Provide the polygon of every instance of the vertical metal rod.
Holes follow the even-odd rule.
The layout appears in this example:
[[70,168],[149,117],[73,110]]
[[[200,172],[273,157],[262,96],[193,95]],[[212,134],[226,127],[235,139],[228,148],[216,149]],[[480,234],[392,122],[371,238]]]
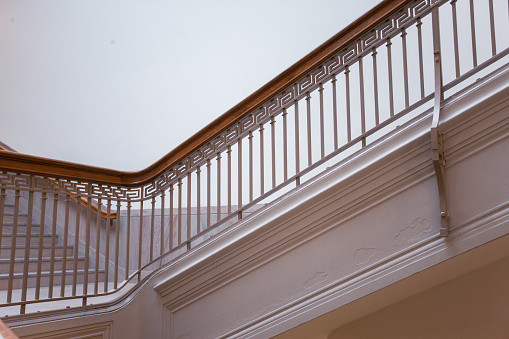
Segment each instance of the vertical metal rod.
[[[23,281],[22,288],[21,301],[26,301],[27,297],[28,279],[29,263],[31,244],[31,233],[34,199],[34,191],[29,191],[28,211],[26,231],[25,242],[25,256],[23,274]],[[21,314],[24,314],[26,305],[24,303],[21,307]],[[34,177],[30,176],[31,182],[30,187],[33,188],[33,183]]]
[[423,53],[422,32],[422,22],[420,17],[418,18],[417,19],[417,24],[416,24],[418,36],[418,53],[419,67],[420,83],[420,87],[421,99],[423,99],[425,95],[424,82],[424,78],[423,57]]
[[[57,227],[58,205],[58,194],[55,193],[53,197],[53,213],[51,234],[52,240],[51,249],[51,253],[49,275],[49,279],[48,298],[52,298],[53,296],[54,281],[55,267],[55,253],[56,249]],[[62,268],[65,272],[66,250],[66,245],[63,250],[65,251],[62,255]],[[44,232],[44,219],[41,215],[41,221],[40,225],[42,234]],[[64,237],[67,237],[66,231],[64,231]],[[65,230],[67,230],[67,220],[65,221],[66,225]],[[64,239],[64,244],[67,245],[66,240],[68,239]],[[40,275],[39,271],[37,275]]]
[[14,266],[16,254],[17,238],[18,220],[19,208],[20,190],[15,190],[15,202],[13,218],[13,228],[12,235],[11,252],[10,259],[11,257],[9,272],[8,288],[7,297],[7,303],[11,303],[12,299],[13,286],[14,274]]
[[[295,113],[295,157],[296,179],[296,186],[300,186],[300,175],[299,177],[300,169],[300,155],[299,142],[300,144],[299,137],[299,105],[297,100],[294,101]],[[295,85],[295,91],[297,94],[297,85]]]
[[[239,138],[238,141],[238,207],[237,207],[239,211],[242,207],[243,203],[242,202],[242,185],[243,187],[242,178],[242,138]],[[242,219],[242,213],[240,210],[238,214],[238,220]],[[240,125],[239,128],[240,130]]]
[[276,185],[276,152],[275,131],[275,119],[272,115],[270,125],[271,123],[271,144],[272,168],[272,187],[273,189]]
[[173,249],[174,239],[174,202],[173,204],[174,197],[173,190],[174,192],[173,184],[171,184],[169,189],[170,195],[170,212],[169,219],[170,217],[169,224],[169,250]]
[[475,24],[475,20],[474,1],[470,0],[470,17],[471,31],[472,47],[473,67],[475,68],[477,65],[477,54],[476,43]]
[[95,250],[96,254],[95,261],[95,271],[94,290],[94,294],[98,294],[99,282],[99,260],[100,248],[101,242],[100,244],[101,234],[101,220],[102,202],[101,198],[98,198],[97,203],[96,227],[96,245]]
[[[87,196],[87,212],[86,219],[85,242],[85,252],[84,279],[82,291],[84,296],[88,294],[88,277],[89,271],[90,249],[90,242],[91,220],[91,207],[92,203],[91,192],[91,186],[90,184]],[[84,297],[83,302],[83,306],[87,305],[86,304],[86,300]]]
[[[110,235],[111,229],[110,231],[111,217],[111,206],[112,204],[110,199],[108,199],[107,202],[107,209],[106,224],[105,228],[106,232],[105,251],[105,268],[104,292],[106,292],[109,290],[108,285],[109,271],[109,267],[110,247],[109,249],[110,243]],[[121,216],[117,215],[117,219]]]
[[187,211],[187,230],[186,234],[187,238],[186,240],[190,239],[192,236],[192,229],[191,216],[192,218],[191,211],[191,172],[188,172],[187,177],[187,205],[186,203]]
[[[61,273],[62,271],[61,280],[61,286],[60,297],[64,297],[65,293],[65,289],[66,275],[65,273],[67,269],[67,251],[69,232],[69,224],[70,222],[69,217],[70,201],[70,197],[67,193],[65,196],[66,205],[65,206],[64,228],[63,247],[63,259]],[[53,222],[53,229],[56,230],[56,220],[54,217]],[[58,197],[55,193],[54,200],[58,199]],[[52,293],[52,289],[50,289],[48,293]],[[50,299],[53,295],[49,295]],[[57,203],[55,200],[53,203]],[[51,232],[54,234],[56,232]]]
[[182,242],[182,180],[183,179],[179,178],[177,186],[178,188],[178,199],[177,204],[178,202],[177,213],[177,224],[178,230],[177,228],[178,234],[178,244],[179,246]]
[[125,280],[128,280],[129,276],[130,268],[130,237],[131,229],[130,231],[131,221],[131,207],[132,207],[130,198],[128,196],[127,207],[127,215],[126,236],[126,251],[125,276]]
[[324,114],[323,93],[323,85],[321,82],[319,85],[319,94],[320,124],[320,129],[321,149],[321,159],[325,157],[325,150],[324,119]]
[[153,258],[154,241],[155,215],[155,196],[153,196],[151,202],[151,217],[150,236],[149,255],[149,262],[152,262]]
[[[74,240],[73,257],[74,261],[73,268],[73,279],[72,292],[72,296],[76,296],[77,280],[78,255],[79,254],[80,222],[81,198],[78,194],[76,197],[76,216],[75,225]],[[89,260],[86,257],[85,260]],[[62,274],[66,274],[63,271]]]
[[[441,55],[440,28],[439,11],[438,7],[432,8],[432,24],[433,40],[434,62],[434,74],[435,86],[434,109],[435,113],[438,113],[440,110],[441,103],[443,99],[443,87],[442,70]],[[439,114],[434,114],[434,119],[436,119]]]
[[394,115],[394,104],[393,83],[393,79],[392,64],[391,47],[392,43],[390,38],[389,38],[386,45],[387,49],[388,65],[388,70],[389,90],[389,96],[390,112],[390,116],[393,117]]
[[405,98],[405,108],[409,108],[409,94],[408,75],[408,71],[407,50],[406,37],[407,33],[404,27],[401,34],[402,43],[403,65],[404,86]]
[[120,207],[123,205],[120,203],[120,199],[118,199],[117,202],[117,218],[115,234],[115,270],[113,280],[113,289],[117,290],[118,282],[118,266],[120,259],[119,255],[120,239]]
[[495,30],[494,15],[493,0],[489,0],[489,6],[490,24],[491,36],[492,52],[492,56],[495,56],[496,54],[496,43]]
[[[143,236],[143,226],[144,202],[143,198],[141,199],[140,200],[140,220],[139,224],[138,245],[138,271],[141,272],[142,262],[142,256]],[[141,280],[141,276],[139,274],[138,276],[139,280]]]
[[216,160],[217,164],[217,210],[216,212],[217,216],[216,223],[217,221],[218,223],[221,218],[221,156],[219,152],[218,151]]
[[196,170],[197,177],[196,198],[196,204],[197,204],[196,208],[197,228],[197,234],[201,232],[201,188],[200,175],[201,171],[200,166],[197,166],[197,172]]
[[117,211],[116,226],[115,253],[115,258],[114,279],[114,289],[116,290],[118,286],[119,262],[120,261],[119,254],[119,245],[120,237],[119,239],[120,225],[121,218],[120,213],[121,207],[121,203],[120,199],[118,200],[117,201]]
[[347,129],[347,141],[350,142],[351,140],[351,119],[350,90],[349,74],[350,72],[348,64],[347,66],[346,64],[344,73],[345,75],[346,98],[346,111],[347,117],[346,115],[347,121],[346,120]]
[[338,150],[338,126],[337,105],[337,94],[336,85],[337,81],[336,76],[335,74],[332,74],[332,82],[331,80],[332,85],[333,105],[333,116],[334,144],[334,150]]
[[288,176],[288,164],[287,157],[288,159],[287,153],[288,153],[287,122],[287,111],[285,107],[283,110],[282,118],[283,116],[283,170],[284,180],[286,183]]
[[[37,264],[36,287],[35,294],[35,298],[37,301],[40,297],[41,278],[42,266],[42,258],[44,234],[44,227],[46,207],[46,203],[47,197],[46,192],[43,192],[41,198],[41,205],[40,209],[41,213],[40,221],[39,234],[38,260]],[[52,279],[52,272],[50,272],[50,279]],[[27,260],[27,258],[24,259]]]
[[[164,231],[165,219],[165,211],[164,213],[165,207],[165,192],[163,188],[161,195],[161,210],[160,214],[161,220],[161,226],[160,232],[161,230],[160,239],[160,256],[162,256],[164,252],[165,246],[165,235]],[[198,184],[199,182],[199,177],[198,179]],[[140,253],[141,251],[141,246],[140,248]]]
[[6,194],[6,191],[3,187],[0,191],[0,225],[3,225],[1,226],[0,227],[0,255],[2,250],[1,246],[2,240],[3,228],[4,222],[3,224],[4,214],[4,210]]
[[211,223],[211,172],[210,168],[211,164],[210,159],[207,159],[207,166],[206,164],[207,172],[207,227],[210,227]]
[[264,129],[263,124],[260,124],[260,130],[259,128],[260,138],[260,195],[264,195],[264,132],[263,134]]
[[456,77],[457,79],[460,75],[459,52],[458,47],[458,34],[457,21],[457,17],[456,4],[457,0],[451,0],[452,12],[453,37],[453,41],[455,60],[455,64]]
[[249,139],[249,201],[251,202],[253,199],[253,134],[251,130],[249,133],[248,141]]
[[310,103],[311,97],[309,92],[306,93],[307,113],[307,131],[308,151],[308,166],[311,166],[312,162],[312,144],[311,139],[312,135],[311,128],[311,107]]
[[232,176],[231,159],[231,147],[229,144],[227,147],[227,199],[227,214],[230,215],[231,213],[231,193],[232,189],[231,180]]
[[[360,97],[361,119],[361,134],[364,135],[366,131],[365,112],[365,108],[364,87],[363,64],[363,58],[359,56],[358,64],[359,62],[359,89]],[[364,136],[362,139],[362,147],[366,146],[366,139]]]
[[372,53],[373,76],[373,81],[374,101],[375,121],[375,125],[378,126],[380,121],[379,120],[379,105],[378,90],[378,86],[377,65],[377,57],[376,59],[377,52],[376,48],[373,48]]

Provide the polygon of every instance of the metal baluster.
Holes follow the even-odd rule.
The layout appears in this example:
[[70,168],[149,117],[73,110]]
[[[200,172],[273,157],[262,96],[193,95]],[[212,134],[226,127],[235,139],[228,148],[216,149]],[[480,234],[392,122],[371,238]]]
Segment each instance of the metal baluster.
[[96,247],[95,252],[96,250],[95,267],[95,273],[94,290],[94,294],[98,294],[99,280],[99,264],[100,242],[101,237],[100,239],[101,220],[102,202],[101,198],[98,198],[97,205],[96,227]]
[[472,47],[473,67],[475,68],[477,65],[477,55],[476,44],[475,25],[474,4],[473,0],[470,0],[470,17],[471,31]]
[[248,141],[249,139],[249,202],[253,201],[253,135],[251,130],[249,133]]
[[312,148],[311,135],[312,137],[311,128],[311,108],[310,103],[311,97],[309,92],[306,93],[307,113],[307,129],[308,149],[308,166],[311,166],[312,162]]
[[283,114],[282,112],[283,122],[283,163],[284,167],[283,170],[284,180],[286,183],[288,175],[287,156],[288,147],[287,132],[287,112],[286,108],[283,108]]
[[[59,196],[55,192],[53,199],[53,209],[52,228],[51,232],[52,240],[51,248],[50,269],[48,296],[50,298],[54,297],[53,296],[54,273],[55,271],[55,255],[56,247],[57,227],[58,205],[58,200]],[[62,266],[65,271],[66,252],[66,248],[64,246],[64,252],[62,256],[63,261]],[[41,215],[41,232],[44,232],[44,219]],[[67,232],[64,231],[64,237],[67,237]],[[64,240],[65,245],[67,245],[67,239]],[[66,221],[66,231],[67,229],[67,219]]]
[[120,199],[118,200],[117,201],[117,210],[116,229],[115,250],[115,260],[114,281],[114,289],[116,290],[118,286],[119,260],[120,262],[119,253],[119,244],[120,238],[119,240],[120,222],[120,215],[121,203]]
[[[364,135],[366,131],[365,112],[364,87],[363,66],[363,61],[362,57],[359,57],[358,64],[359,62],[359,89],[360,97],[361,119],[361,134]],[[362,147],[366,146],[366,138],[362,136]]]
[[[299,177],[300,169],[300,159],[299,138],[299,107],[298,102],[296,99],[294,102],[295,109],[294,107],[295,115],[295,155],[296,177],[296,186],[300,186],[300,175]],[[297,85],[295,85],[295,93],[297,93]]]
[[320,120],[320,129],[321,149],[321,159],[325,157],[325,150],[324,121],[324,115],[323,94],[323,86],[321,82],[319,85],[319,90]]
[[231,162],[231,147],[229,144],[227,147],[227,175],[227,202],[227,212],[229,216],[231,213],[231,193],[232,189],[231,180],[232,175]]
[[490,25],[491,34],[492,52],[492,56],[495,56],[496,54],[496,45],[495,30],[494,15],[493,0],[489,0],[489,5]]
[[5,202],[6,192],[4,188],[3,187],[0,191],[0,255],[2,251],[1,243],[2,245],[2,238],[3,228],[4,222],[3,224],[4,214],[5,213],[4,210]]
[[171,184],[170,187],[170,212],[169,231],[169,250],[173,249],[174,237],[174,220],[173,222],[174,216],[173,201],[174,197],[173,190],[173,184]]
[[456,77],[457,79],[460,75],[459,52],[458,47],[458,36],[457,21],[457,17],[456,4],[457,0],[451,0],[452,12],[453,35],[454,42],[453,43],[454,46],[455,64]]
[[378,87],[377,66],[377,57],[376,59],[377,52],[376,48],[373,48],[372,53],[373,76],[374,101],[375,119],[375,125],[378,126],[379,124],[379,108]]
[[132,206],[130,198],[128,196],[127,205],[127,215],[126,236],[126,253],[125,274],[125,280],[128,280],[129,276],[130,266],[130,237],[131,229],[130,231],[131,221],[131,208]]
[[[188,172],[187,177],[187,233],[186,231],[187,239],[185,240],[189,240],[192,236],[192,229],[191,216],[192,218],[191,211],[191,172]],[[191,161],[189,158],[189,163],[191,163]],[[190,245],[188,242],[188,246]]]
[[143,204],[144,200],[142,198],[140,201],[140,216],[138,242],[138,252],[139,250],[138,257],[138,270],[139,272],[138,277],[138,281],[142,280],[141,279],[142,256],[143,238],[143,212],[144,212],[143,208]]
[[180,178],[179,177],[177,187],[178,185],[178,208],[177,213],[178,241],[179,246],[182,242],[182,186],[182,179]]
[[391,47],[392,43],[390,38],[389,38],[386,45],[387,49],[388,65],[388,70],[389,90],[389,96],[390,112],[390,116],[393,117],[394,115],[394,105],[393,84],[393,77],[392,66]]
[[[33,191],[29,191],[28,211],[26,231],[25,242],[25,255],[23,275],[23,279],[21,301],[23,302],[27,300],[28,276],[29,267],[29,263],[31,244],[31,232],[32,222],[34,193]],[[21,306],[20,314],[25,314],[26,303]],[[34,177],[30,175],[30,187],[33,188]]]
[[331,80],[332,85],[333,105],[333,113],[334,143],[334,150],[338,150],[338,127],[337,106],[337,94],[336,85],[337,81],[336,76],[335,74],[332,74],[332,82]]
[[[41,198],[41,209],[40,207],[41,215],[40,222],[39,239],[38,256],[37,269],[36,282],[35,299],[39,301],[40,295],[41,280],[42,266],[42,258],[44,234],[44,227],[46,207],[46,201],[47,199],[46,192],[43,192]],[[24,259],[27,260],[27,258]]]
[[217,162],[217,208],[216,215],[217,213],[217,218],[216,223],[217,221],[218,223],[221,218],[221,156],[219,152],[218,151],[216,160]]
[[421,99],[423,99],[425,95],[424,84],[424,77],[423,60],[423,56],[422,35],[422,30],[421,25],[422,27],[421,17],[417,18],[417,24],[416,24],[418,35],[418,52],[419,58],[418,56],[419,64],[420,86]]
[[[90,251],[89,253],[90,247],[90,240],[91,218],[91,203],[92,205],[91,197],[91,193],[90,189],[91,187],[90,184],[87,197],[87,209],[85,237],[85,256],[84,277],[84,281],[82,290],[85,297],[88,293],[88,283],[89,265]],[[84,307],[86,304],[86,298],[84,297],[82,302]]]
[[[81,197],[77,194],[75,204],[76,202],[76,213],[75,228],[74,237],[75,239],[73,253],[74,264],[73,269],[73,279],[72,292],[72,296],[76,296],[77,280],[77,274],[79,246],[80,223]],[[61,273],[65,275],[65,271]],[[86,257],[85,260],[89,260]]]
[[20,194],[20,190],[15,190],[15,202],[13,220],[13,225],[11,249],[10,264],[9,273],[8,288],[7,299],[7,303],[11,303],[12,301],[13,284],[14,274],[14,265],[16,256],[17,234],[18,224],[19,204]]
[[[65,293],[65,289],[66,275],[65,273],[67,269],[67,251],[69,232],[69,222],[70,224],[69,215],[70,203],[71,197],[66,193],[65,198],[66,205],[65,208],[64,226],[63,249],[63,256],[61,282],[61,288],[60,297],[64,297]],[[56,218],[53,218],[53,230],[52,234],[55,234],[56,226]],[[57,204],[58,197],[55,193],[54,200],[54,204]],[[52,296],[52,290],[50,287],[49,292],[49,298],[53,297]]]
[[264,129],[263,124],[260,124],[260,130],[259,128],[260,136],[260,191],[261,189],[260,196],[264,195],[264,138],[263,133]]
[[351,121],[350,100],[350,88],[349,75],[350,71],[348,65],[346,65],[344,75],[345,73],[345,77],[346,97],[346,111],[347,117],[346,115],[347,121],[346,123],[347,127],[347,141],[350,142],[351,140]]
[[275,120],[274,116],[271,116],[271,123],[270,121],[271,129],[271,144],[272,168],[272,187],[273,189],[276,185],[276,159],[275,161],[276,153],[275,132]]
[[[238,213],[238,220],[242,219],[242,213],[241,209],[243,204],[242,203],[242,138],[239,138],[238,141],[238,205],[237,207],[239,212]],[[240,130],[240,125],[239,127],[239,132]]]
[[210,227],[211,223],[211,172],[210,168],[211,164],[210,159],[207,159],[207,166],[206,164],[207,172],[207,228]]
[[[165,212],[164,213],[165,202],[164,204],[165,196],[165,192],[163,188],[161,195],[161,224],[160,251],[160,256],[162,256],[164,252],[164,239],[165,241],[164,232]],[[141,246],[140,248],[140,253],[141,251]]]
[[197,166],[197,172],[196,170],[197,178],[196,196],[197,205],[196,209],[197,221],[197,233],[198,235],[201,231],[201,224],[200,226],[201,220],[201,202],[200,200],[201,196],[200,191],[201,187],[200,176],[201,171],[200,166]]
[[408,72],[407,51],[406,36],[407,34],[405,28],[403,28],[402,31],[401,35],[402,43],[403,65],[404,86],[405,96],[405,108],[409,108],[409,95],[408,76]]
[[[110,199],[108,199],[107,202],[107,210],[106,225],[105,229],[106,231],[105,264],[105,275],[104,288],[104,292],[106,292],[110,289],[108,287],[109,269],[109,261],[110,247],[109,249],[110,243],[110,232],[111,214],[110,216],[111,210],[111,206],[112,204]],[[117,215],[117,219],[121,216]]]
[[151,204],[151,218],[150,237],[149,256],[149,262],[152,262],[153,258],[154,237],[154,229],[155,225],[154,221],[155,217],[155,197],[152,197]]

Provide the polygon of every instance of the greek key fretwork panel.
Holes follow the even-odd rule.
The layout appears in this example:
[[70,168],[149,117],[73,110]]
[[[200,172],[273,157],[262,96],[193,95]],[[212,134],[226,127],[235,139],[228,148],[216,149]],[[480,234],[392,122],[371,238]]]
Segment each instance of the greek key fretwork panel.
[[16,189],[17,188],[29,188],[30,186],[30,176],[25,174],[2,173],[0,173],[0,185],[4,188]]
[[[415,21],[417,17],[425,15],[431,8],[431,0],[416,0],[397,12],[373,29],[365,33],[361,38],[347,46],[322,64],[311,71],[286,90],[278,94],[242,119],[237,125],[226,130],[192,154],[189,158],[168,171],[144,189],[145,194],[151,194],[160,188],[176,181],[198,166],[216,157],[218,153],[226,149],[228,145],[233,145],[240,138],[258,129],[263,124],[270,120],[270,117],[281,113],[284,108],[289,106],[318,87],[322,83],[343,70],[345,66],[355,62],[359,57],[368,51],[372,51],[400,32]],[[443,0],[437,0],[432,3],[438,5],[447,1]]]

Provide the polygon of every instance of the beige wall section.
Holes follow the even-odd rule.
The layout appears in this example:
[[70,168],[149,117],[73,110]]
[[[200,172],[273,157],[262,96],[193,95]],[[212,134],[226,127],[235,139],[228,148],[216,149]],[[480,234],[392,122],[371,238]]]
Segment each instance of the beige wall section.
[[339,328],[331,333],[328,339],[365,338],[389,339],[408,338],[445,338],[509,338],[509,258],[505,258],[420,293]]

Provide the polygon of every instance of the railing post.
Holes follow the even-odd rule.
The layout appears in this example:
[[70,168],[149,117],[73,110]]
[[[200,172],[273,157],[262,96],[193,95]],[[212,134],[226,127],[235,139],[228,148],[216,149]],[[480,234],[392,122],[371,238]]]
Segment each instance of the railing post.
[[445,188],[445,178],[444,174],[445,168],[445,160],[442,145],[442,135],[438,130],[440,115],[440,108],[443,98],[442,71],[440,45],[439,9],[436,5],[432,10],[432,25],[433,39],[434,61],[434,80],[435,84],[433,117],[431,129],[431,139],[432,159],[437,181],[439,196],[441,225],[440,230],[440,236],[448,236],[449,230],[449,219]]

